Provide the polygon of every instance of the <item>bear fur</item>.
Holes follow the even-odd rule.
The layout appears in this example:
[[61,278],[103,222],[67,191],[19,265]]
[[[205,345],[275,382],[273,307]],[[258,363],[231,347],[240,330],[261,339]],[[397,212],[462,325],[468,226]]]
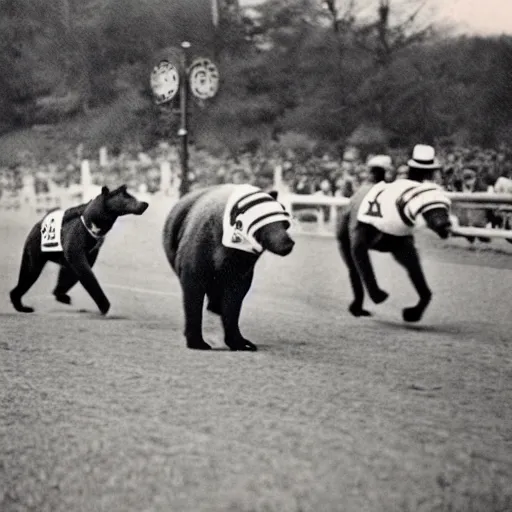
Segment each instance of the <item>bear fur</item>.
[[[212,347],[204,341],[202,334],[202,321],[204,298],[208,298],[207,310],[221,316],[224,332],[224,343],[232,350],[257,350],[256,346],[242,336],[239,327],[239,319],[243,301],[251,286],[255,265],[264,249],[283,257],[290,253],[294,244],[287,231],[291,223],[283,220],[266,224],[255,232],[254,237],[262,250],[251,253],[223,245],[223,218],[231,194],[237,193],[237,188],[245,185],[217,185],[189,193],[179,200],[170,212],[165,222],[163,233],[163,245],[168,260],[173,270],[178,277],[182,288],[185,319],[185,335],[188,348],[207,350]],[[270,196],[276,203],[277,193],[271,192]]]
[[[402,318],[408,322],[416,322],[421,319],[432,297],[432,293],[426,281],[417,250],[415,246],[413,234],[398,236],[383,232],[372,225],[358,220],[358,213],[362,202],[368,192],[374,185],[362,185],[351,199],[347,208],[341,215],[337,226],[336,235],[340,252],[343,259],[348,268],[351,285],[355,298],[348,308],[350,313],[355,316],[371,316],[371,313],[363,308],[364,294],[364,285],[373,303],[378,304],[384,302],[388,297],[388,293],[381,289],[378,284],[369,255],[369,250],[391,253],[397,262],[405,268],[419,296],[419,302],[414,306],[403,309]],[[426,211],[422,214],[428,227],[444,239],[449,236],[451,224],[449,216],[449,207],[441,206]]]
[[56,252],[43,252],[41,248],[42,228],[44,218],[55,210],[50,211],[38,222],[34,225],[25,242],[17,286],[10,293],[11,303],[18,312],[31,313],[35,309],[23,305],[22,298],[36,281],[40,275],[47,261],[55,262],[61,266],[56,287],[52,293],[58,302],[72,304],[68,292],[79,280],[104,316],[110,308],[110,303],[98,282],[92,270],[105,236],[112,227],[118,217],[129,214],[142,215],[148,207],[148,203],[139,201],[127,191],[127,187],[124,185],[112,191],[104,187],[99,195],[87,203],[64,210],[60,241],[63,250]]

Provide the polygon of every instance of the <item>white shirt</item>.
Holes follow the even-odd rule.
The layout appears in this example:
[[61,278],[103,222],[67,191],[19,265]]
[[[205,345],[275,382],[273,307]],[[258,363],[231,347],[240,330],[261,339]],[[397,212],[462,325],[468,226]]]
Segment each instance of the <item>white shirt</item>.
[[361,222],[372,225],[381,232],[397,236],[404,236],[411,235],[421,220],[421,215],[430,209],[444,207],[449,210],[451,202],[446,196],[442,188],[435,184],[426,182],[422,183],[406,179],[398,179],[390,183],[380,182],[374,185],[364,197],[358,210],[357,219]]

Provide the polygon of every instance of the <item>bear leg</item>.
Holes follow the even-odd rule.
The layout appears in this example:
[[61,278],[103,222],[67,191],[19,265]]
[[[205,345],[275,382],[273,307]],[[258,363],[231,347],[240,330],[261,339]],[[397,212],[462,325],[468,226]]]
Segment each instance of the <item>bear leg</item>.
[[185,329],[184,333],[188,348],[198,350],[210,350],[212,347],[203,340],[202,333],[202,320],[205,291],[203,287],[199,284],[193,275],[185,274],[181,280],[183,292],[183,300],[185,316]]
[[56,287],[52,293],[57,301],[67,305],[71,305],[71,298],[67,293],[78,281],[78,276],[69,267],[63,266],[60,268]]
[[375,304],[379,304],[385,301],[389,297],[388,293],[381,289],[378,285],[369,254],[370,242],[366,239],[364,228],[360,227],[358,229],[354,230],[351,245],[351,254],[361,277],[372,300]]
[[10,299],[13,306],[18,312],[31,313],[35,310],[32,307],[24,306],[21,299],[35,283],[40,275],[46,263],[46,259],[42,254],[39,248],[31,247],[30,239],[24,248],[17,286],[10,291]]
[[225,286],[222,301],[222,320],[225,338],[225,343],[232,351],[256,351],[258,347],[242,336],[239,327],[239,320],[243,301],[252,283],[253,272],[250,272],[248,275],[238,279],[231,279]]
[[[67,305],[71,305],[71,298],[68,294],[69,290],[79,281],[77,274],[69,267],[65,266],[61,266],[58,277],[57,284],[52,293],[57,301]],[[99,250],[95,250],[90,253],[87,259],[91,268],[93,267],[99,253]]]
[[415,289],[420,297],[418,302],[415,306],[403,309],[403,320],[409,322],[418,322],[422,317],[432,298],[432,293],[428,286],[416,248],[412,237],[407,237],[400,246],[393,251],[393,255],[397,262],[401,264],[406,269]]
[[85,254],[82,253],[78,247],[77,247],[65,254],[65,255],[71,269],[77,276],[79,281],[94,301],[99,309],[102,315],[106,315],[110,308],[110,303],[98,282],[93,272]]
[[354,316],[358,317],[363,316],[371,316],[371,313],[363,308],[364,296],[364,289],[362,281],[355,263],[352,256],[350,239],[348,225],[349,227],[349,215],[347,213],[341,220],[341,225],[338,234],[338,244],[341,256],[348,268],[350,281],[354,296],[354,299],[348,308],[350,313]]

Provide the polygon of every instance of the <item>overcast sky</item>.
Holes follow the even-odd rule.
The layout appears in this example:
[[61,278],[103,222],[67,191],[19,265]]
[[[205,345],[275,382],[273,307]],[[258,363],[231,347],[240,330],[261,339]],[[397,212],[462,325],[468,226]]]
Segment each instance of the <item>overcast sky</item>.
[[[461,31],[466,33],[489,34],[499,34],[504,33],[512,35],[512,0],[426,0],[426,3],[435,7],[438,13],[436,17],[441,21],[445,21],[459,26]],[[250,5],[260,3],[265,0],[240,0],[240,5]],[[343,5],[343,0],[337,0]],[[379,0],[373,0],[376,5]],[[391,0],[397,2],[406,0]],[[367,4],[369,0],[363,0]]]
[[506,33],[512,35],[512,0],[452,0],[446,1],[437,0],[439,14],[454,22],[459,22],[468,28],[468,31],[487,34],[502,33]]

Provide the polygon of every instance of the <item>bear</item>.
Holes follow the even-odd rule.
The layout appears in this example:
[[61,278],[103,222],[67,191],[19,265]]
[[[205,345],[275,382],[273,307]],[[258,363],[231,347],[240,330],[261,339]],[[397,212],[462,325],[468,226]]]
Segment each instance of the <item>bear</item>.
[[179,279],[183,294],[186,346],[191,349],[206,350],[213,348],[203,340],[202,331],[203,308],[205,295],[208,299],[207,310],[221,317],[224,333],[224,342],[231,351],[257,351],[257,346],[242,336],[238,325],[243,301],[251,286],[256,262],[265,250],[283,257],[291,253],[294,243],[287,230],[291,225],[289,212],[277,200],[277,194],[274,190],[268,193],[252,185],[222,184],[207,187],[191,192],[180,199],[171,210],[165,221],[163,232],[163,245],[168,262]]
[[346,209],[340,217],[336,230],[336,236],[341,256],[348,268],[350,281],[355,298],[349,307],[349,312],[356,317],[371,316],[371,313],[363,308],[364,294],[364,284],[370,297],[375,304],[383,303],[389,295],[378,286],[369,255],[369,250],[391,253],[397,262],[407,270],[409,277],[419,296],[419,302],[414,306],[403,309],[402,316],[405,322],[417,322],[421,319],[432,298],[432,293],[426,281],[414,240],[414,228],[422,221],[441,238],[445,239],[450,235],[452,224],[450,214],[450,201],[440,187],[433,183],[425,182],[421,183],[410,179],[399,179],[389,183],[382,181],[376,184],[364,184],[352,197]]
[[27,237],[23,250],[18,283],[10,293],[10,299],[13,306],[18,312],[32,313],[34,308],[23,305],[22,298],[36,281],[40,275],[47,261],[52,261],[61,266],[56,287],[52,292],[56,300],[67,305],[72,304],[68,291],[79,281],[97,305],[102,315],[106,315],[110,307],[110,303],[99,284],[92,270],[106,235],[112,227],[118,217],[129,214],[142,215],[148,207],[148,203],[139,201],[127,191],[127,186],[123,185],[111,191],[105,186],[101,188],[101,193],[89,202],[65,210],[53,209],[34,225]]

